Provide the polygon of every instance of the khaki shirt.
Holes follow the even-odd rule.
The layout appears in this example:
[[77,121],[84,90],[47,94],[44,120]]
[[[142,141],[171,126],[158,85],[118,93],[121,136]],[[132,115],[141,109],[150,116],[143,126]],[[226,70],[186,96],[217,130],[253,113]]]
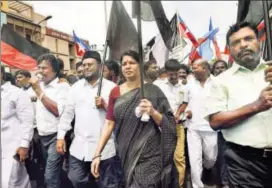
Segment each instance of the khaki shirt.
[[[233,65],[230,69],[218,76],[211,89],[209,96],[206,97],[205,113],[206,119],[210,115],[222,111],[230,111],[235,110],[244,106],[257,100],[262,90],[270,84],[264,80],[264,71],[267,66],[262,59],[260,63],[254,71],[251,71],[235,63]],[[245,120],[238,123],[235,127],[227,129],[222,130],[223,135],[226,140],[233,143],[245,146],[248,146],[256,148],[272,148],[272,109],[263,112],[255,115]]]

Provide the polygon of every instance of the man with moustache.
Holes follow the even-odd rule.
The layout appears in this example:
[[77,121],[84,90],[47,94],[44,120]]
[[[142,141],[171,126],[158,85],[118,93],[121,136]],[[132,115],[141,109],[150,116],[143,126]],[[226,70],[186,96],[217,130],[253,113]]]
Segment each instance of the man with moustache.
[[223,60],[219,60],[221,59],[217,60],[216,60],[213,65],[212,68],[212,72],[214,76],[217,76],[228,69],[228,65],[227,62],[226,62]]
[[187,78],[190,72],[189,67],[187,65],[183,64],[181,64],[180,67],[179,74],[179,78],[182,82],[182,83],[186,85],[187,83]]
[[59,124],[58,133],[57,149],[58,153],[63,154],[66,152],[65,142],[64,137],[67,131],[71,130],[71,122],[76,115],[74,131],[75,136],[70,147],[69,169],[68,176],[75,188],[83,188],[92,187],[109,188],[107,187],[119,188],[118,175],[116,172],[116,167],[114,166],[116,162],[115,157],[116,153],[113,135],[111,136],[100,157],[102,158],[101,167],[101,175],[98,182],[95,179],[90,172],[90,167],[96,148],[98,142],[103,128],[106,115],[107,103],[110,92],[116,85],[116,84],[106,79],[103,79],[101,96],[97,97],[98,86],[99,82],[99,74],[101,71],[101,59],[99,53],[95,51],[86,51],[81,62],[84,68],[84,78],[75,83],[72,87],[69,93],[64,112]]
[[272,68],[269,66],[272,62],[265,62],[261,57],[260,41],[259,40],[257,27],[247,22],[240,22],[231,26],[227,34],[226,39],[231,55],[234,59],[234,63],[232,67],[217,77],[216,84],[211,88],[209,97],[207,96],[206,114],[212,128],[216,130],[222,130],[223,135],[227,143],[227,148],[225,152],[225,157],[226,161],[229,186],[243,188],[263,187],[265,188],[272,187],[272,129],[272,88],[271,84],[272,78]]
[[193,188],[204,188],[204,185],[202,181],[203,165],[207,170],[211,169],[214,165],[216,161],[218,149],[217,146],[217,132],[213,131],[210,126],[208,121],[204,119],[204,101],[208,91],[210,87],[212,87],[214,80],[210,73],[210,67],[207,61],[201,58],[199,58],[192,62],[192,69],[194,77],[189,82],[187,85],[188,97],[188,106],[183,104],[178,111],[177,115],[183,112],[188,107],[187,113],[190,118],[186,120],[187,134],[187,138],[189,158],[191,170],[191,176]]
[[[173,114],[176,114],[179,108],[183,102],[187,104],[188,100],[188,96],[186,91],[186,87],[179,78],[179,71],[181,67],[181,64],[176,60],[174,59],[170,59],[165,62],[165,69],[167,74],[167,78],[163,81],[155,81],[154,84],[158,86],[164,93],[167,98],[173,112]],[[179,187],[183,187],[184,181],[186,164],[185,163],[185,134],[184,125],[179,122],[180,120],[180,115],[176,117],[177,142],[176,149],[174,155],[174,161],[177,168],[177,170],[179,174]]]
[[59,63],[56,57],[52,54],[43,54],[38,59],[38,66],[39,72],[37,73],[41,76],[40,80],[36,77],[30,79],[29,82],[32,86],[32,88],[36,94],[38,99],[36,103],[36,123],[42,146],[43,153],[46,163],[44,176],[45,180],[46,188],[59,188],[60,182],[60,174],[62,167],[63,159],[61,155],[56,152],[57,131],[59,120],[63,112],[66,98],[66,96],[70,88],[66,82],[59,82],[59,78],[58,78],[60,71]]
[[151,60],[147,62],[144,65],[144,71],[145,81],[148,83],[153,83],[159,76],[159,69],[154,60]]
[[[41,144],[36,125],[36,121],[34,118],[34,133],[32,141],[30,144],[30,148],[29,151],[30,155],[28,159],[25,164],[26,164],[27,170],[31,181],[32,187],[35,187],[34,183],[38,184],[37,185],[36,187],[43,187],[44,181],[43,175],[44,176],[43,172],[44,166],[44,162],[41,150]],[[36,112],[36,104],[37,98],[36,94],[33,90],[29,81],[31,78],[31,73],[28,71],[24,70],[20,70],[15,73],[16,83],[16,85],[19,87],[28,94],[31,100],[33,106],[34,112],[34,116]]]

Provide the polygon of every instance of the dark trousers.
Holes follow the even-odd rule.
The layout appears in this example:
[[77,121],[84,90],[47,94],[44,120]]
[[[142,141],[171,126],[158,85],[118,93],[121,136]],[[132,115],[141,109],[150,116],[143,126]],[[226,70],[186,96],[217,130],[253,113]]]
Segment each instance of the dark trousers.
[[46,188],[59,188],[60,186],[60,176],[62,168],[63,161],[63,157],[59,154],[56,151],[56,145],[57,137],[57,133],[54,133],[54,134],[46,136],[40,136],[40,140],[41,140],[44,158],[46,162],[45,173],[44,175],[45,179]]
[[223,186],[226,185],[228,185],[228,177],[227,172],[226,163],[224,155],[226,148],[226,142],[221,132],[218,132],[218,153],[216,165],[216,171],[218,175],[217,177],[219,181],[218,182],[217,184],[219,184]]
[[29,157],[25,162],[26,168],[30,178],[31,182],[31,183],[35,185],[35,187],[32,185],[33,188],[37,187],[38,188],[44,188],[44,176],[45,162],[42,153],[40,137],[38,134],[37,128],[35,128],[33,138],[30,144],[29,153]]
[[272,188],[272,155],[271,151],[265,158],[264,155],[263,150],[247,147],[242,146],[230,143],[227,143],[227,147],[225,153],[225,157],[227,168],[228,177],[229,183],[229,187],[234,188]]
[[101,161],[99,171],[100,175],[99,179],[96,180],[92,175],[90,170],[91,162],[87,162],[79,160],[71,155],[70,154],[69,163],[69,169],[68,176],[72,183],[75,188],[121,188],[123,185],[122,178],[123,178],[121,173],[120,175],[120,162],[117,157],[113,157],[106,160]]

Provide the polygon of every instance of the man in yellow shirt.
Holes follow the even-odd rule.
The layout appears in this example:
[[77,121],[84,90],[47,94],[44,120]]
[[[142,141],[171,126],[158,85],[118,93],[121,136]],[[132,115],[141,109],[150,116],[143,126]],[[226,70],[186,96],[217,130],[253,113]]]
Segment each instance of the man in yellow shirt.
[[227,148],[225,152],[225,156],[230,187],[248,188],[259,187],[272,187],[272,107],[272,87],[268,81],[272,81],[272,69],[261,57],[261,51],[257,28],[250,23],[246,22],[240,22],[230,27],[226,37],[230,52],[235,62],[232,67],[217,77],[215,84],[211,88],[210,93],[205,100],[206,104],[206,117],[209,121],[212,128],[216,130],[222,130],[223,135],[227,143]]

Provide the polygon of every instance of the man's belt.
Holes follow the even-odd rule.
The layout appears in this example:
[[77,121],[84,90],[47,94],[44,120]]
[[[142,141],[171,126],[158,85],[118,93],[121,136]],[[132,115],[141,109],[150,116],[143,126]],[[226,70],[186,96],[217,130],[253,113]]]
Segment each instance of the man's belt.
[[259,156],[265,158],[272,158],[272,148],[255,148],[248,146],[244,146],[236,144],[229,142],[227,142],[227,145],[234,150],[235,150],[243,154],[245,154],[245,155],[250,153],[250,154]]

